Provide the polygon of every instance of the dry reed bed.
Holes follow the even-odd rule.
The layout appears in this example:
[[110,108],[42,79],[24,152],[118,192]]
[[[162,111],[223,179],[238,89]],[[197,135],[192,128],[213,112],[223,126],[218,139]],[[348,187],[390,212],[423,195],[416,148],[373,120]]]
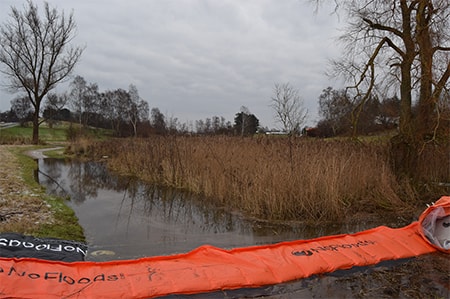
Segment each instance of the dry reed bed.
[[[259,218],[284,220],[299,219],[343,219],[349,209],[354,212],[365,210],[405,206],[405,187],[399,185],[389,167],[386,146],[348,142],[295,139],[290,143],[287,138],[262,137],[258,138],[214,137],[155,137],[147,139],[114,140],[97,144],[90,149],[93,154],[110,156],[108,165],[116,171],[137,176],[147,181],[170,187],[187,190],[214,200],[219,204]],[[402,194],[402,201],[398,194]]]

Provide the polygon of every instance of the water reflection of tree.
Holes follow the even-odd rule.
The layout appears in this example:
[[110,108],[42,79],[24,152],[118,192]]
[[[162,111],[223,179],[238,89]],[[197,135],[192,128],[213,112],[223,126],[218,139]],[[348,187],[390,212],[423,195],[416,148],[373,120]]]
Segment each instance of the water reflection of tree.
[[37,175],[37,182],[44,185],[49,186],[55,185],[53,191],[61,196],[67,196],[66,192],[64,189],[65,182],[62,178],[62,169],[58,166],[56,159],[46,159],[44,165],[41,164],[42,160],[38,160]]
[[255,236],[282,235],[291,233],[298,236],[310,235],[306,226],[276,225],[245,219],[241,216],[214,205],[202,196],[195,196],[189,193],[169,188],[163,188],[140,181],[132,177],[119,176],[109,172],[105,164],[97,162],[89,162],[71,161],[64,164],[63,160],[46,159],[43,168],[47,175],[52,178],[41,178],[42,182],[48,186],[54,184],[53,180],[57,181],[69,194],[72,201],[79,205],[89,198],[94,200],[101,193],[99,189],[112,190],[122,194],[122,198],[115,221],[118,226],[121,220],[125,219],[127,228],[138,221],[142,221],[141,225],[148,225],[172,226],[180,227],[187,233],[197,232],[218,234],[231,232]]
[[122,191],[126,190],[128,185],[127,180],[122,179],[118,176],[111,175],[107,170],[105,163],[91,162],[86,162],[72,161],[69,168],[68,175],[70,179],[70,190],[73,201],[77,203],[83,203],[88,197],[93,198],[97,197],[97,191],[100,189],[109,189],[121,192]]
[[[45,159],[39,166],[39,183],[46,185],[51,192],[64,197],[69,196],[72,201],[79,204],[85,201],[88,197],[95,198],[99,189],[112,189],[120,192],[126,189],[128,185],[128,181],[120,178],[120,177],[109,174],[104,164],[96,162],[64,161],[60,159]],[[67,174],[63,174],[63,170],[67,171]],[[61,164],[66,165],[61,167]]]
[[143,199],[143,207],[142,212],[150,219],[171,225],[177,225],[183,227],[187,231],[191,232],[194,231],[216,233],[221,233],[233,231],[241,231],[248,227],[242,223],[242,219],[215,206],[206,200],[196,197],[191,194],[170,188],[162,188],[152,185],[141,185],[136,189],[138,197]]

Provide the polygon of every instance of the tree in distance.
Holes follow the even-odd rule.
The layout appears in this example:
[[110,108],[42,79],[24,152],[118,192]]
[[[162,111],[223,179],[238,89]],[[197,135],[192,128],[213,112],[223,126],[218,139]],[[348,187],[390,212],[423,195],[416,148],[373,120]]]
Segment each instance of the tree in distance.
[[271,99],[271,106],[275,113],[275,118],[282,126],[283,131],[287,133],[290,137],[291,136],[301,133],[301,128],[307,118],[308,112],[304,105],[303,101],[300,96],[298,90],[293,87],[288,83],[282,84],[275,84],[274,90],[274,94]]

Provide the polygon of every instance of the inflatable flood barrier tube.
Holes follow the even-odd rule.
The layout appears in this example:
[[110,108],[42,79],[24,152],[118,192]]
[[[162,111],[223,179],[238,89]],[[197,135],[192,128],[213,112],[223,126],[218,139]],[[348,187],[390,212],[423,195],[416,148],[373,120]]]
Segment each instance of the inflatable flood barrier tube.
[[[134,260],[99,262],[69,262],[53,261],[30,258],[0,258],[0,298],[151,298],[173,294],[188,294],[209,292],[219,290],[257,287],[285,282],[302,278],[315,274],[332,272],[339,269],[348,269],[355,266],[373,265],[385,260],[391,260],[412,257],[437,251],[450,252],[448,248],[443,248],[442,244],[449,240],[450,212],[450,197],[442,197],[439,201],[424,211],[419,220],[405,227],[394,229],[383,226],[353,234],[329,236],[308,240],[293,241],[264,246],[257,246],[225,250],[206,245],[184,254],[151,257]],[[428,236],[431,230],[440,237],[436,240]],[[435,224],[429,225],[430,217],[435,220]],[[427,225],[425,232],[422,225],[425,221]]]

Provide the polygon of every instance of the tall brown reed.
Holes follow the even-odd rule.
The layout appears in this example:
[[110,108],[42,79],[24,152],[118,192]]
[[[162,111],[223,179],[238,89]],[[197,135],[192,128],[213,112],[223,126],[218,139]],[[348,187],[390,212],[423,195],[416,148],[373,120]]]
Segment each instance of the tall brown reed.
[[147,139],[134,139],[110,141],[98,144],[91,149],[98,154],[110,156],[109,165],[114,169],[121,172],[136,175],[145,180],[166,186],[187,190],[214,200],[219,204],[259,218],[287,220],[292,219],[312,220],[345,218],[346,213],[349,209],[353,211],[376,208],[391,208],[405,205],[408,199],[405,187],[399,184],[389,167],[386,146],[370,144],[336,141],[293,139],[291,158],[286,138],[262,137],[252,138],[218,137],[154,137]]

